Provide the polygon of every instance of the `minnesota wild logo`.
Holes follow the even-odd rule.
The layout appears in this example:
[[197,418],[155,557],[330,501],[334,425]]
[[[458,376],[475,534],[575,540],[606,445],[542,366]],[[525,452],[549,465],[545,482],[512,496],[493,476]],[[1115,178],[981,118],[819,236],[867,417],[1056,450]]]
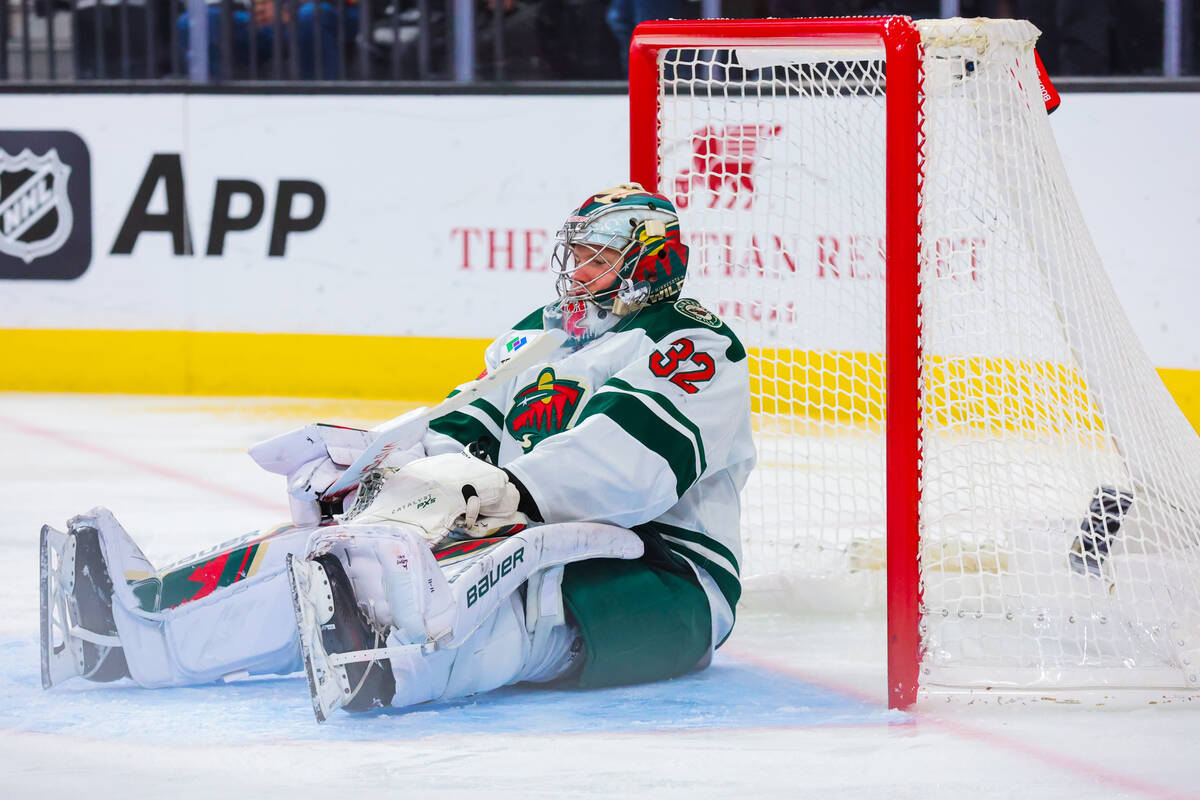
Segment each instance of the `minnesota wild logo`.
[[512,405],[505,419],[506,429],[527,454],[541,441],[567,428],[574,416],[586,391],[581,381],[557,378],[552,367],[546,367],[540,372],[536,381],[519,390],[514,397]]
[[696,300],[689,298],[682,298],[675,303],[675,308],[681,313],[709,327],[716,328],[721,327],[722,323],[720,319],[714,314],[706,309]]

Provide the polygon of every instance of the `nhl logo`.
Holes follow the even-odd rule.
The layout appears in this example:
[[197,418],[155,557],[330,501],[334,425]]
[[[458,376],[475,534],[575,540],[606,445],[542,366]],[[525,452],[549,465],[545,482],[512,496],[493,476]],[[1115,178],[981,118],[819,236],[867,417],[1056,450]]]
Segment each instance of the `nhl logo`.
[[27,264],[38,258],[55,253],[66,243],[72,231],[73,215],[67,189],[72,169],[60,159],[57,148],[51,148],[43,155],[35,155],[27,148],[15,156],[0,148],[0,252],[22,260]]
[[87,270],[92,257],[91,180],[91,157],[85,141],[74,132],[62,130],[0,130],[0,280],[75,280]]

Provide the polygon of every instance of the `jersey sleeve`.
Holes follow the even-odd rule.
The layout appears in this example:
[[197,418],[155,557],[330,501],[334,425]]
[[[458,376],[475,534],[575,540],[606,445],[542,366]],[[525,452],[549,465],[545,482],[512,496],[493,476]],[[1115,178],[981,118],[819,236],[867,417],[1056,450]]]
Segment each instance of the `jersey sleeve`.
[[[491,397],[480,397],[462,408],[431,420],[422,441],[427,455],[435,455],[462,450],[465,446],[477,443],[493,464],[498,460],[500,437],[504,417]],[[501,394],[496,390],[495,395]]]
[[599,388],[582,409],[575,427],[544,440],[536,449],[504,465],[529,491],[545,521],[603,521],[627,527],[651,521],[672,507],[704,474],[726,469],[739,418],[749,413],[749,381],[745,350],[724,325],[720,330],[698,327],[671,331],[646,343],[631,360]]
[[[426,455],[437,455],[460,450],[465,446],[477,443],[493,463],[498,463],[501,432],[503,428],[503,399],[512,389],[508,386],[502,386],[464,407],[432,420],[423,439]],[[484,354],[485,370],[493,369],[505,360],[509,354],[517,349],[530,334],[542,329],[543,311],[539,307],[519,321],[511,330],[494,340],[486,349]],[[461,384],[447,396],[453,396],[468,384]]]

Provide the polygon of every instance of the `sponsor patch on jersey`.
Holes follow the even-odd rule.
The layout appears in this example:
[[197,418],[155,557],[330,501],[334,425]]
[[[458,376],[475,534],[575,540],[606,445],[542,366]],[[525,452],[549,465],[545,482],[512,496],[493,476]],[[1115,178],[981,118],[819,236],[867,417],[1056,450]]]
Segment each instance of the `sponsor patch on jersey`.
[[508,432],[521,446],[524,452],[528,453],[541,441],[568,428],[582,402],[586,389],[582,381],[557,377],[552,367],[546,367],[540,372],[536,381],[518,390],[505,420],[505,425]]
[[675,303],[675,307],[680,313],[705,325],[712,328],[719,328],[722,324],[721,320],[714,314],[702,306],[698,301],[688,298],[682,298]]

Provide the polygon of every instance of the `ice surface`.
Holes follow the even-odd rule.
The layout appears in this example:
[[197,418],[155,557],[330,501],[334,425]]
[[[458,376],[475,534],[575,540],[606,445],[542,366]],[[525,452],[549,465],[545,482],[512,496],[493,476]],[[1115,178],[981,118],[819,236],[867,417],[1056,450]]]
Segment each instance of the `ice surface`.
[[322,727],[314,723],[303,678],[292,676],[182,689],[145,691],[124,682],[100,686],[76,680],[46,692],[40,688],[37,651],[37,532],[101,503],[110,507],[155,563],[163,564],[202,547],[287,518],[281,478],[261,471],[241,451],[258,440],[314,419],[368,424],[404,411],[404,405],[268,400],[0,394],[0,559],[11,571],[0,596],[0,796],[158,797],[281,796],[388,791],[396,795],[558,796],[562,795],[741,796],[935,798],[1200,797],[1200,708],[1148,708],[1130,712],[1050,707],[932,707],[908,715],[885,709],[883,623],[875,617],[796,618],[760,609],[742,610],[734,635],[708,671],[661,684],[588,692],[515,688],[458,702],[359,716],[339,714]]

